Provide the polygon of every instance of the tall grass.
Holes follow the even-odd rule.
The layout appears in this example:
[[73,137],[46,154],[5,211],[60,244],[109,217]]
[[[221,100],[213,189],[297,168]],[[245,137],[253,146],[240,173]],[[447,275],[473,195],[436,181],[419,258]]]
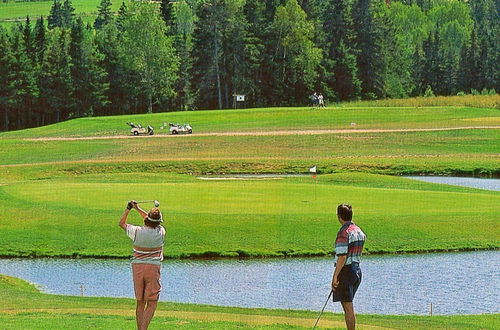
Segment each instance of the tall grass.
[[491,108],[500,109],[500,94],[493,95],[474,95],[452,96],[443,96],[419,97],[400,99],[390,99],[367,101],[357,101],[338,104],[341,106],[364,106],[387,107],[418,107],[441,106],[461,106],[479,108]]

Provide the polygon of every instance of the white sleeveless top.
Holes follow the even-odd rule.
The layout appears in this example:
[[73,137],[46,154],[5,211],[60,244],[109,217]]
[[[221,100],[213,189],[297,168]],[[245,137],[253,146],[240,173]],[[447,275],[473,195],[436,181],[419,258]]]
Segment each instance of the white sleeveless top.
[[[133,241],[134,245],[133,254],[131,258],[131,263],[143,263],[156,264],[160,265],[163,258],[163,248],[166,232],[165,228],[160,225],[155,228],[153,228],[146,226],[135,226],[127,223],[126,230],[127,236]],[[144,251],[140,249],[144,247]]]

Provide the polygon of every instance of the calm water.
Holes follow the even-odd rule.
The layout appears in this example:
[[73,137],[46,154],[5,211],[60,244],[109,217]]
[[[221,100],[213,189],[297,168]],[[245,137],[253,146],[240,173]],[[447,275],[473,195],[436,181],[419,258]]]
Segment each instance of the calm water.
[[488,190],[500,191],[500,179],[488,179],[478,178],[456,177],[452,177],[430,176],[410,176],[406,178],[408,178],[428,182],[445,184],[470,187]]
[[[500,251],[486,251],[481,252],[380,256],[366,257],[362,261],[363,281],[356,297],[357,311],[361,313],[394,314],[427,314],[431,302],[434,314],[472,314],[500,312],[500,302],[498,296],[500,289]],[[329,292],[333,264],[330,258],[294,259],[181,261],[165,261],[163,265],[162,278],[164,288],[160,300],[230,306],[317,310],[321,309]],[[133,297],[131,270],[127,260],[18,259],[0,259],[0,273],[22,278],[38,285],[45,292],[57,294],[80,295],[82,287],[86,296]],[[341,312],[339,303],[328,306],[329,311]]]

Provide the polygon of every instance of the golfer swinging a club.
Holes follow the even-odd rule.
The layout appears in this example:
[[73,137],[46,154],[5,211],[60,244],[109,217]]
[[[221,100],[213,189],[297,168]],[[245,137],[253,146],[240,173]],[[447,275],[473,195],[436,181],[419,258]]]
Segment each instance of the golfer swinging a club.
[[335,268],[332,281],[333,301],[340,301],[344,310],[347,329],[351,330],[355,328],[356,321],[353,304],[353,298],[361,282],[362,274],[359,266],[360,258],[366,237],[362,230],[352,222],[352,205],[342,204],[337,207],[337,214],[338,220],[342,226],[338,232],[335,243]]
[[[135,294],[137,303],[136,308],[136,314],[137,328],[140,330],[146,330],[155,312],[161,289],[160,277],[161,265],[163,258],[163,248],[165,236],[165,228],[159,224],[163,221],[162,215],[159,209],[155,207],[147,213],[139,207],[135,201],[130,201],[120,219],[119,226],[125,230],[128,237],[132,239],[133,243],[133,254],[131,258]],[[144,220],[144,226],[135,226],[127,223],[127,218],[132,208],[138,211]]]

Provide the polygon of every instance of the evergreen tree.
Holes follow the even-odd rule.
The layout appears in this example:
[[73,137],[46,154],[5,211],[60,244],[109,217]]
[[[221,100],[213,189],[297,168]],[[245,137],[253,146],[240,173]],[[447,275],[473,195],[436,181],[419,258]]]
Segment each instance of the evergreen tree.
[[477,36],[476,29],[473,29],[471,36],[471,40],[469,45],[463,45],[460,57],[459,74],[458,78],[459,84],[459,90],[469,94],[472,89],[481,90],[485,87],[482,83],[481,75],[484,70],[482,66],[484,64],[481,60],[481,50]]
[[268,67],[265,58],[265,43],[267,39],[267,35],[270,31],[270,22],[266,22],[264,15],[265,5],[263,1],[246,1],[243,11],[247,21],[245,45],[245,58],[242,69],[245,82],[245,93],[246,97],[245,104],[248,107],[263,106],[267,104],[263,94],[266,92],[268,85],[273,82],[263,80],[263,73]]
[[53,4],[51,7],[49,15],[47,19],[48,21],[48,29],[52,29],[56,27],[62,27],[63,23],[62,22],[63,20],[62,15],[63,17],[62,10],[63,12],[61,1],[59,0],[54,0]]
[[324,29],[326,36],[325,45],[324,66],[327,73],[324,80],[327,90],[332,91],[326,95],[329,98],[335,98],[338,100],[351,100],[356,98],[360,95],[361,85],[358,76],[355,53],[348,45],[353,45],[354,34],[352,25],[351,10],[349,3],[343,0],[332,0],[329,1],[324,20]]
[[11,81],[14,92],[11,98],[11,110],[14,121],[13,127],[17,129],[31,126],[33,115],[32,110],[38,96],[38,89],[36,77],[36,72],[33,68],[32,63],[28,56],[27,47],[25,40],[25,28],[20,25],[12,29],[11,40],[13,60],[10,68],[12,81]]
[[111,4],[112,6],[111,0],[101,0],[100,4],[98,7],[98,15],[94,23],[94,28],[98,30],[99,29],[108,24],[112,21],[112,17],[113,13],[111,9]]
[[12,75],[11,66],[14,61],[8,36],[4,28],[0,25],[0,120],[1,124],[0,129],[5,131],[9,130],[9,113],[10,101],[14,91],[12,80]]
[[118,30],[121,31],[123,31],[123,23],[127,15],[127,7],[124,2],[123,1],[118,11],[118,14],[116,22]]
[[174,8],[170,22],[171,26],[168,33],[174,37],[174,45],[177,54],[180,60],[179,69],[179,76],[174,86],[177,94],[171,105],[174,109],[186,110],[191,109],[194,103],[194,96],[191,85],[191,75],[193,62],[191,56],[193,48],[193,37],[196,20],[196,17],[193,10],[186,1],[179,1]]
[[384,44],[384,30],[383,26],[384,22],[381,19],[383,14],[379,7],[386,5],[382,0],[356,0],[352,11],[354,24],[355,36],[355,42],[357,49],[357,60],[359,73],[359,77],[361,81],[362,95],[365,98],[379,98],[385,96],[385,83],[384,78],[386,73],[387,59],[383,48]]
[[170,0],[162,0],[161,2],[160,9],[160,13],[167,26],[171,28],[173,28],[175,23],[174,22],[174,2]]
[[444,2],[436,2],[433,8],[428,12],[428,16],[433,25],[433,29],[438,36],[439,44],[436,45],[439,49],[439,58],[438,62],[444,72],[439,84],[434,91],[441,95],[457,94],[459,84],[458,79],[460,56],[463,47],[469,43],[471,32],[473,28],[473,21],[470,15],[470,10],[464,2],[457,0],[451,0]]
[[71,40],[69,52],[72,60],[71,73],[74,88],[73,92],[75,116],[79,117],[83,115],[93,115],[95,111],[104,106],[108,103],[106,96],[107,89],[109,85],[106,81],[107,76],[105,70],[99,65],[104,56],[99,52],[93,39],[91,32],[85,29],[82,19],[78,18],[71,30]]
[[198,19],[195,31],[195,40],[194,55],[195,61],[193,78],[197,96],[197,103],[199,107],[208,108],[214,108],[223,109],[222,82],[222,72],[221,68],[222,56],[223,22],[224,18],[223,8],[224,0],[206,0],[199,6]]
[[437,95],[444,95],[443,81],[445,80],[445,68],[444,63],[440,49],[440,36],[438,31],[434,31],[433,35],[429,35],[428,39],[423,44],[423,60],[421,74],[420,91],[423,93],[429,86]]
[[46,48],[42,65],[39,85],[42,105],[41,122],[42,125],[52,122],[58,122],[67,118],[68,115],[73,107],[72,98],[68,96],[73,94],[73,83],[71,77],[71,59],[69,54],[70,36],[68,32],[64,29],[54,28],[47,36]]
[[64,2],[62,6],[61,17],[61,27],[66,28],[71,28],[73,25],[75,21],[75,15],[74,13],[75,9],[72,5],[72,4],[71,0],[64,0]]
[[119,32],[115,24],[108,24],[98,32],[96,40],[99,52],[103,54],[102,65],[106,72],[107,79],[106,82],[109,87],[106,91],[105,96],[109,103],[103,107],[94,109],[94,114],[99,115],[124,114],[132,113],[134,101],[136,96],[135,90],[138,86],[133,86],[137,80],[133,75],[131,71],[126,65],[125,56],[121,51],[121,47],[119,45],[121,41]]
[[478,83],[479,88],[483,88],[500,90],[500,6],[499,1],[489,0],[477,0],[468,2],[471,9],[471,13],[476,31],[477,45],[480,45],[482,52],[480,61],[482,65],[481,69],[478,73]]
[[29,56],[30,60],[34,63],[35,61],[34,42],[33,37],[33,33],[29,16],[27,16],[26,19],[23,29],[23,39],[26,50],[26,54]]
[[41,17],[37,19],[34,30],[33,53],[35,60],[35,61],[38,65],[42,63],[45,49],[45,34],[46,30],[43,17]]

